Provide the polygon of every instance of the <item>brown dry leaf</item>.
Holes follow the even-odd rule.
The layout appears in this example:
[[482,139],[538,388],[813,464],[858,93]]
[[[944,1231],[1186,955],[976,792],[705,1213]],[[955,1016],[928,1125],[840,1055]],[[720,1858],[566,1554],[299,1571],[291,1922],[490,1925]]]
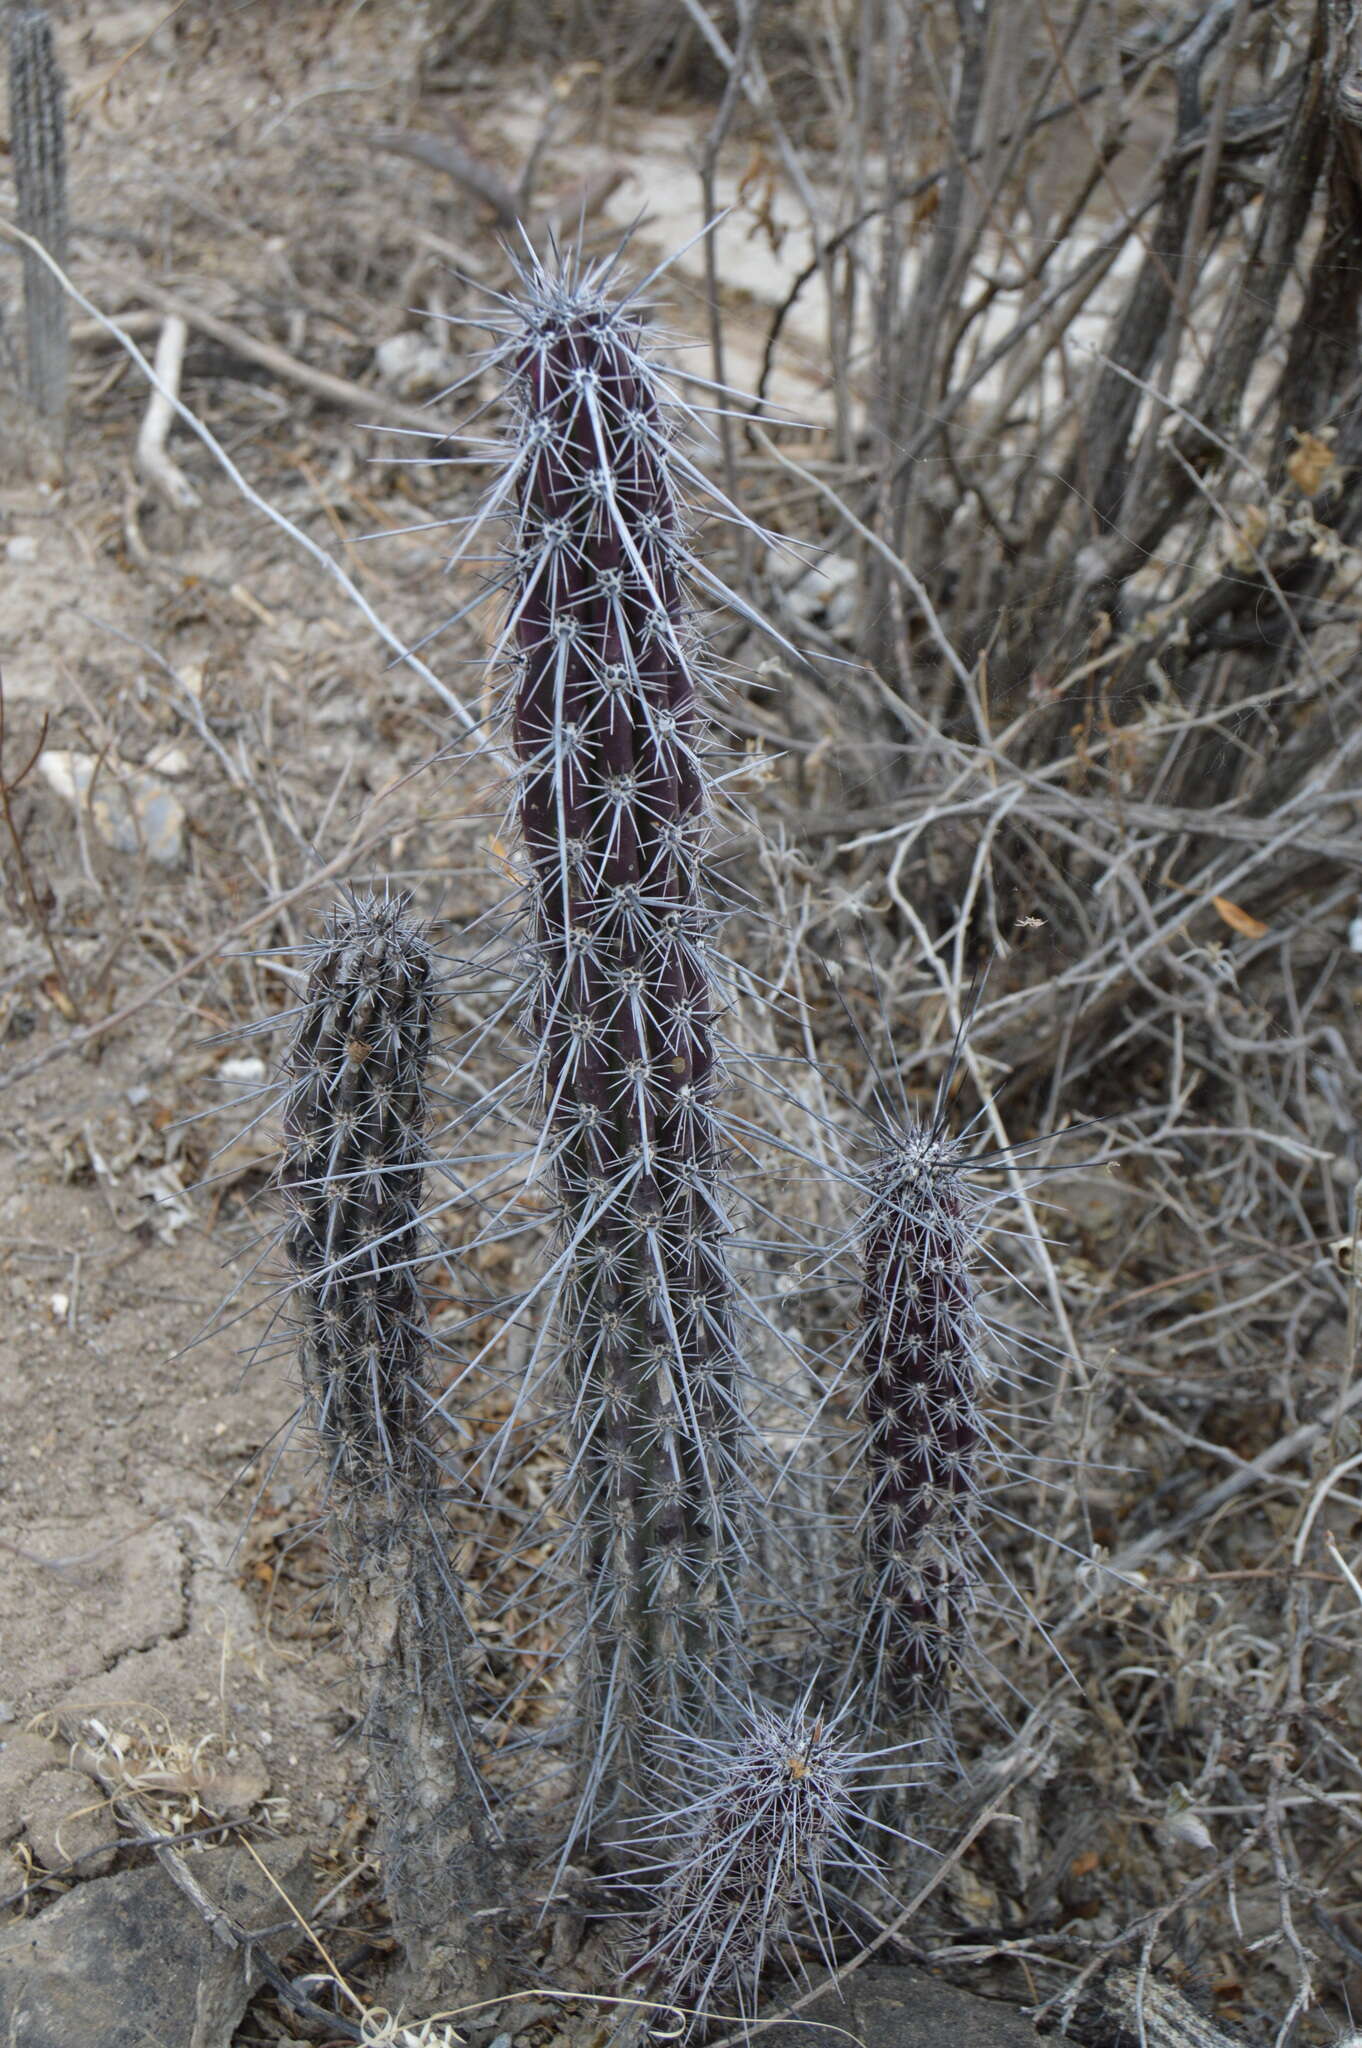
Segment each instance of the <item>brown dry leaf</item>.
[[67,1023],[78,1022],[78,1011],[56,973],[43,976],[40,985],[43,993]]
[[1216,895],[1212,900],[1213,906],[1224,922],[1239,935],[1249,938],[1260,938],[1266,936],[1269,930],[1268,926],[1228,898]]
[[1337,461],[1327,438],[1309,431],[1295,433],[1296,446],[1285,465],[1288,474],[1298,490],[1306,497],[1314,497],[1329,480]]
[[1231,543],[1228,558],[1234,566],[1247,569],[1256,565],[1264,543],[1271,529],[1271,516],[1263,506],[1249,504],[1239,509],[1231,523]]

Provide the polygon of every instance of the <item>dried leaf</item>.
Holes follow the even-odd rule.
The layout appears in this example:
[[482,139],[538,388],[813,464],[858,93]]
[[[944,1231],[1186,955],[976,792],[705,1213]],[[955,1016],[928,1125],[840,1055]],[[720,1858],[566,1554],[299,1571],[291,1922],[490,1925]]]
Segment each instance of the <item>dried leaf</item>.
[[1249,938],[1260,938],[1267,935],[1269,927],[1228,898],[1221,896],[1212,897],[1213,906],[1224,922],[1239,935]]
[[1285,469],[1298,490],[1306,497],[1314,497],[1329,481],[1336,464],[1336,458],[1327,438],[1308,431],[1295,433],[1296,447],[1286,461]]
[[1272,519],[1268,510],[1258,504],[1249,504],[1238,509],[1230,524],[1231,538],[1228,559],[1234,567],[1247,570],[1256,566],[1272,526]]

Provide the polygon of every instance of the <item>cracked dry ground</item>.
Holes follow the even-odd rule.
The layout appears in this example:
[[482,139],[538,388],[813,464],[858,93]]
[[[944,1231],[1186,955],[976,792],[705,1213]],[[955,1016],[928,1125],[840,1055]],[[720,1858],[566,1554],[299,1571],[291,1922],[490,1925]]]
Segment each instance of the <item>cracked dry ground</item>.
[[96,1783],[64,1766],[76,1731],[95,1744],[114,1779],[138,1786],[172,1827],[247,1816],[320,1843],[363,1817],[353,1798],[362,1758],[337,1735],[349,1726],[342,1662],[333,1654],[315,1590],[295,1553],[275,1584],[290,1529],[307,1513],[275,1471],[248,1535],[242,1531],[292,1401],[280,1366],[242,1372],[256,1324],[202,1333],[236,1275],[201,1216],[156,1200],[158,1161],[175,1142],[176,1075],[122,1050],[96,1065],[67,1061],[16,1089],[11,1163],[0,1186],[0,1415],[5,1553],[0,1589],[0,1893],[76,1857],[85,1877],[103,1870],[116,1829]]

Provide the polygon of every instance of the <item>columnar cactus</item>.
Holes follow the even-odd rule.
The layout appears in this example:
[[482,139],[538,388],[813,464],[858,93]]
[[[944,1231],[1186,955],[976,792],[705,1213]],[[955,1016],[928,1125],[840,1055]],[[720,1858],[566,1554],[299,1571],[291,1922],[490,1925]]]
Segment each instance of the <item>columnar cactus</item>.
[[982,1205],[964,1173],[962,1147],[939,1126],[909,1123],[887,1132],[865,1179],[860,1336],[867,1496],[864,1527],[865,1595],[861,1621],[868,1703],[880,1726],[898,1728],[943,1709],[951,1666],[965,1642],[976,1583],[979,1466],[986,1440],[979,1400],[984,1370],[972,1264],[978,1241]]
[[501,353],[515,414],[515,452],[497,495],[515,500],[509,619],[500,647],[510,667],[509,714],[524,881],[531,1084],[562,1222],[556,1318],[573,1444],[574,1524],[580,1549],[582,1722],[588,1744],[579,1827],[607,1797],[616,1814],[631,1807],[658,1732],[706,1726],[718,1683],[732,1682],[741,1663],[741,1586],[750,1485],[726,1203],[705,860],[708,809],[702,657],[688,592],[692,577],[681,485],[697,476],[678,444],[675,414],[630,305],[611,303],[597,274],[552,276],[534,266]]
[[354,896],[333,909],[316,946],[285,1067],[285,1152],[279,1175],[306,1413],[323,1453],[328,1524],[342,1603],[369,1691],[365,1735],[385,1887],[408,1965],[410,1996],[432,1989],[484,1997],[495,1974],[493,1922],[474,1918],[480,1906],[500,1904],[486,1808],[471,1757],[460,1672],[464,1625],[442,1501],[447,1489],[429,1382],[431,1339],[419,1280],[425,1248],[421,1214],[426,1148],[426,1070],[437,990],[432,950],[408,917],[408,899]]
[[700,2024],[717,1996],[735,1999],[744,2018],[756,2012],[759,1980],[772,1949],[791,1935],[811,1936],[826,1955],[830,1951],[831,1919],[824,1884],[839,1868],[872,1878],[877,1867],[865,1844],[868,1824],[863,1805],[868,1789],[882,1780],[884,1760],[855,1753],[804,1696],[796,1706],[784,1710],[751,1702],[742,1713],[740,1731],[726,1742],[694,1743],[680,1758],[690,1796],[653,1825],[663,1850],[655,1871],[657,1900],[645,1954],[629,1974],[662,2003],[676,2007],[684,2035]]
[[[66,158],[63,81],[56,63],[50,24],[44,8],[15,6],[9,22],[10,131],[19,227],[41,244],[64,269],[67,259]],[[28,382],[31,399],[40,417],[60,439],[65,431],[69,356],[67,298],[58,280],[32,250],[23,250]]]

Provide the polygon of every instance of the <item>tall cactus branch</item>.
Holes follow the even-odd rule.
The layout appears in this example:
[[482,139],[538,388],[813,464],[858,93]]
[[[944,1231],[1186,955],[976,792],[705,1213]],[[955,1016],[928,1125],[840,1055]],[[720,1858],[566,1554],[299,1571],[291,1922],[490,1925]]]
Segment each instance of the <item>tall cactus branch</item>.
[[676,443],[676,422],[635,312],[611,302],[594,274],[552,276],[534,266],[502,353],[516,416],[515,447],[499,492],[515,501],[510,610],[502,647],[511,666],[510,729],[517,769],[516,814],[523,855],[530,985],[525,1021],[562,1227],[556,1317],[571,1431],[581,1589],[582,1724],[588,1738],[580,1826],[587,1827],[607,1785],[615,1813],[636,1807],[646,1750],[660,1730],[705,1726],[720,1682],[732,1682],[741,1659],[741,1592],[749,1500],[742,1365],[736,1341],[710,946],[714,918],[704,882],[708,807],[702,657],[688,592],[692,577],[680,483],[694,473]]

